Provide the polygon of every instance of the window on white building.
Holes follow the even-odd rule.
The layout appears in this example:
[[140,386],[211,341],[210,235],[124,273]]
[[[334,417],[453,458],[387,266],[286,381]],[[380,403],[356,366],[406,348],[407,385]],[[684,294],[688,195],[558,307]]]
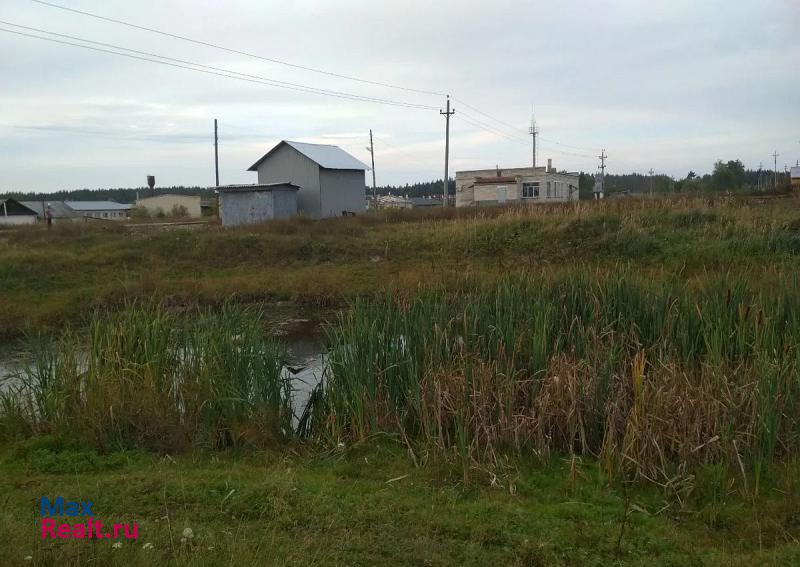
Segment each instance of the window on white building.
[[549,180],[547,183],[546,194],[547,199],[551,198],[551,183]]
[[531,183],[523,183],[522,190],[522,198],[538,198],[540,194],[540,182],[533,182]]

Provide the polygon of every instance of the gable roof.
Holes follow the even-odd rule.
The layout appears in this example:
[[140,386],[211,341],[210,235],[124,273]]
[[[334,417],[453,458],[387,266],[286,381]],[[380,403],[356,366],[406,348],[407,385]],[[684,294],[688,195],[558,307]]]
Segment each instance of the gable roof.
[[275,182],[277,183],[257,184],[233,185],[218,186],[213,188],[225,193],[248,192],[262,191],[285,190],[296,191],[300,189],[298,185],[288,182]]
[[250,167],[247,171],[257,171],[259,165],[283,145],[287,145],[291,147],[316,163],[321,167],[327,169],[352,170],[369,170],[369,167],[354,157],[337,146],[332,145],[314,144],[304,143],[284,140],[274,147]]
[[10,198],[2,198],[0,201],[0,217],[7,213],[11,216],[19,215],[24,216],[32,216],[37,215],[36,211],[27,206],[20,201]]
[[63,201],[66,205],[75,211],[81,212],[96,211],[121,210],[130,210],[133,206],[129,204],[122,204],[111,201]]
[[73,218],[78,216],[75,211],[70,208],[62,201],[40,201],[20,201],[23,205],[32,210],[36,213],[38,217],[43,218],[46,207],[49,203],[53,217],[54,218]]

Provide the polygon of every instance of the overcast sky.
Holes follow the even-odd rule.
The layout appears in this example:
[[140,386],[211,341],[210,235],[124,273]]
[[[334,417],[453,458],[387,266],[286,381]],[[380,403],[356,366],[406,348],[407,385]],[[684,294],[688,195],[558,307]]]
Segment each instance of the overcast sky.
[[[716,159],[742,159],[747,167],[772,166],[771,152],[777,149],[779,169],[800,159],[800,0],[547,0],[402,0],[225,0],[48,0],[66,6],[302,66],[413,89],[452,94],[456,113],[451,125],[451,170],[527,166],[532,158],[528,129],[533,105],[541,134],[539,161],[552,157],[558,169],[596,171],[600,149],[606,148],[610,173],[653,170],[682,177],[690,170],[707,173]],[[433,107],[429,109],[400,107],[306,93],[192,71],[0,32],[0,191],[142,186],[147,173],[156,175],[158,185],[213,185],[213,118],[219,118],[221,184],[257,181],[246,169],[281,139],[337,144],[367,163],[368,130],[374,129],[377,184],[394,184],[442,178],[444,146],[443,96],[382,87],[293,68],[153,34],[25,0],[0,0],[0,28],[41,36],[45,34],[7,25],[12,23],[265,78],[357,95]]]

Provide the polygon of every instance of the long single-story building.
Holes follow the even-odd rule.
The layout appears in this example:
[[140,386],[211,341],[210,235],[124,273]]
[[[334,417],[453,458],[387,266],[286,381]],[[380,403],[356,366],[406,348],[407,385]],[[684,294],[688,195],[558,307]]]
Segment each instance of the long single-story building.
[[223,226],[237,226],[245,224],[255,224],[270,220],[289,218],[297,214],[297,196],[300,189],[295,183],[277,183],[246,185],[229,185],[216,188],[219,192],[219,207],[220,219]]
[[35,211],[14,199],[6,198],[0,200],[0,225],[21,225],[34,224],[37,219],[37,215]]
[[80,216],[88,218],[107,220],[128,220],[133,205],[117,203],[113,201],[64,201],[65,204]]
[[456,172],[456,207],[480,206],[522,202],[531,203],[566,202],[578,201],[579,173],[556,172],[549,159],[547,167],[536,167],[505,169],[478,170]]
[[259,185],[266,185],[278,183],[289,183],[298,187],[297,198],[297,212],[315,218],[330,217],[365,212],[365,172],[370,168],[337,146],[305,143],[289,141],[281,141],[247,170],[257,172]]
[[140,198],[136,203],[136,207],[140,207],[146,210],[150,215],[155,216],[173,215],[174,216],[184,216],[192,218],[200,218],[202,214],[201,209],[201,196],[169,194],[162,194],[153,196]]

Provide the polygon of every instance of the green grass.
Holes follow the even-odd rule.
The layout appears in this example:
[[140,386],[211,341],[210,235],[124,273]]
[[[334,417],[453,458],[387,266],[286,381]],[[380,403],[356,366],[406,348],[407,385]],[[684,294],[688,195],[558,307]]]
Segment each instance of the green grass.
[[[709,475],[709,498],[693,500],[681,508],[665,505],[659,492],[641,487],[624,492],[608,488],[596,465],[557,460],[548,467],[521,461],[496,486],[465,488],[452,479],[459,475],[446,463],[416,469],[395,443],[373,442],[368,448],[352,447],[314,456],[283,453],[192,455],[162,458],[137,454],[114,454],[104,457],[76,450],[30,447],[28,452],[6,453],[0,464],[0,487],[4,502],[0,518],[0,547],[6,565],[221,565],[489,565],[603,565],[792,564],[800,560],[798,517],[776,489],[747,505],[727,494],[716,475]],[[111,541],[42,541],[37,538],[38,500],[43,495],[94,501],[95,518],[104,522],[139,522],[139,539],[113,549]],[[181,543],[181,533],[190,527],[195,537]]]
[[221,303],[233,297],[241,301],[287,300],[304,305],[341,305],[348,299],[386,289],[412,290],[433,285],[458,285],[464,274],[489,281],[499,273],[524,269],[557,272],[564,266],[579,263],[600,266],[627,263],[654,274],[678,271],[687,277],[726,271],[747,272],[758,278],[776,267],[797,268],[800,251],[797,198],[788,197],[765,203],[734,199],[666,198],[472,210],[396,211],[320,221],[297,219],[229,230],[211,226],[191,231],[132,230],[120,225],[79,224],[0,230],[0,335],[17,336],[27,328],[57,328],[67,321],[80,320],[94,306],[115,308],[131,297],[164,297],[183,304]]

